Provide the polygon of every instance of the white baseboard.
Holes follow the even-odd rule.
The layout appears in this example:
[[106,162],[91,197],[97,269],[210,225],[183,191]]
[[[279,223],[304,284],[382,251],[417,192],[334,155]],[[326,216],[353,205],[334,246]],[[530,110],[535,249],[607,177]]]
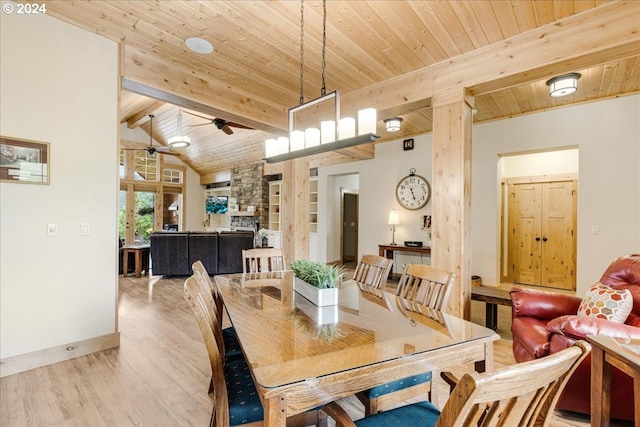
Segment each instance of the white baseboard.
[[76,342],[69,343],[33,352],[7,358],[0,360],[0,378],[40,367],[86,355],[92,353],[120,346],[120,332],[110,334],[96,337]]

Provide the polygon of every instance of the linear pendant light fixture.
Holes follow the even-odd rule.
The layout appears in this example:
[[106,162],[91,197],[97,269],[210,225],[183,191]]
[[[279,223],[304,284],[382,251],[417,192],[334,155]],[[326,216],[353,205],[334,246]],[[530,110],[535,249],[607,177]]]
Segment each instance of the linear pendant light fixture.
[[267,163],[274,163],[354,146],[375,141],[379,137],[376,133],[377,114],[375,108],[368,108],[358,111],[357,123],[354,117],[340,117],[340,99],[338,91],[326,94],[325,75],[326,63],[325,59],[326,49],[326,0],[323,1],[322,78],[321,96],[305,103],[303,90],[304,86],[304,0],[301,0],[300,83],[300,105],[289,109],[288,115],[289,131],[289,137],[270,138],[265,141],[265,151]]

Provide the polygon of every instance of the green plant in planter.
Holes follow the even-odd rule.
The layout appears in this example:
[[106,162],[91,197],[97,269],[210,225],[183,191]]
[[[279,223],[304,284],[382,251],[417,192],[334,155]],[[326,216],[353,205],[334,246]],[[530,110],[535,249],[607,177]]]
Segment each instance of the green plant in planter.
[[344,270],[343,266],[334,266],[310,260],[295,260],[290,263],[290,268],[298,278],[320,289],[334,288],[337,287],[337,283]]

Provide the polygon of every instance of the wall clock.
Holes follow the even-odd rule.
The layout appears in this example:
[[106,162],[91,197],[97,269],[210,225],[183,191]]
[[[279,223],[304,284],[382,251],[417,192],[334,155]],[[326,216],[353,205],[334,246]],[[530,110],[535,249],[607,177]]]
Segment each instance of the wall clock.
[[415,210],[423,208],[429,202],[431,195],[431,190],[429,182],[423,177],[415,174],[416,170],[412,167],[410,170],[410,174],[401,179],[397,185],[396,190],[396,197],[401,206],[409,210]]

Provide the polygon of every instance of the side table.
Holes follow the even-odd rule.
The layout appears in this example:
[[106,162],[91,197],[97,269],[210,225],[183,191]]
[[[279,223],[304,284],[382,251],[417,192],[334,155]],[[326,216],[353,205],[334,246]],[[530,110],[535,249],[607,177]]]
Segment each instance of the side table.
[[[640,340],[627,339],[590,335],[586,340],[592,345],[591,364],[591,426],[602,427],[609,425],[610,412],[611,366],[615,367],[633,378],[634,390],[634,402],[640,401]],[[640,427],[640,410],[637,405],[634,409],[634,426]]]
[[123,277],[126,277],[128,273],[128,262],[130,253],[134,253],[135,267],[135,277],[137,278],[141,277],[143,269],[147,275],[149,272],[149,267],[150,245],[146,244],[147,245],[127,245],[123,246]]

